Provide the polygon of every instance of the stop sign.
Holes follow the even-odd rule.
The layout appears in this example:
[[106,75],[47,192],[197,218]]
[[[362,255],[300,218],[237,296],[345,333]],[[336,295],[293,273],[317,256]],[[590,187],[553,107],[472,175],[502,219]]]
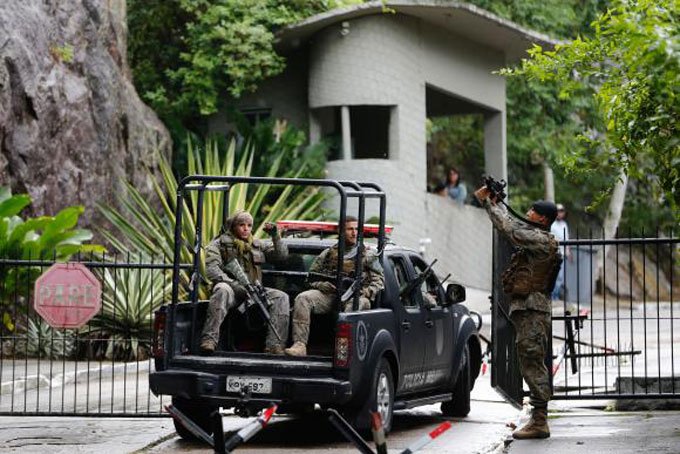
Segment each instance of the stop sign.
[[88,322],[101,308],[101,285],[99,281],[84,265],[77,263],[57,263],[52,266],[35,281],[35,301],[34,306],[37,313],[53,328],[79,328]]

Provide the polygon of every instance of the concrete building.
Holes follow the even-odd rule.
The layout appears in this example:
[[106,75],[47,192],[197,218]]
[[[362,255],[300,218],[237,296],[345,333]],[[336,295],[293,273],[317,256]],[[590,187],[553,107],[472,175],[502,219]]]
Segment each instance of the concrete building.
[[[279,49],[287,58],[287,68],[284,73],[263,83],[257,92],[235,102],[246,115],[283,118],[300,127],[307,128],[311,142],[336,137],[337,146],[328,163],[328,177],[338,179],[377,182],[388,193],[387,218],[395,227],[393,238],[396,242],[418,249],[425,246],[425,255],[439,258],[437,270],[440,274],[452,273],[455,280],[477,288],[489,289],[491,285],[491,225],[483,210],[468,205],[457,206],[445,198],[426,192],[426,119],[436,116],[477,113],[484,116],[484,146],[485,172],[506,179],[506,104],[505,79],[494,72],[526,55],[526,51],[534,42],[545,47],[553,44],[548,37],[532,32],[471,5],[451,1],[397,0],[372,2],[323,13],[287,28],[279,34]],[[213,118],[213,130],[224,129],[224,115]]]

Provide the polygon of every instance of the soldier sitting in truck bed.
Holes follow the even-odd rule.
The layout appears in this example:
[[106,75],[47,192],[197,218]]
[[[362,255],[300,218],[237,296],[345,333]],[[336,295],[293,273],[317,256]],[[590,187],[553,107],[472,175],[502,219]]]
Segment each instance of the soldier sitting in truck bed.
[[[310,284],[313,288],[299,294],[295,299],[293,311],[292,331],[293,345],[285,350],[286,354],[292,356],[306,356],[308,339],[312,313],[321,314],[330,312],[333,308],[336,293],[336,288],[333,283],[326,281],[317,281]],[[359,310],[366,310],[371,308],[371,302],[384,287],[384,279],[383,270],[376,252],[362,247],[361,252],[363,263],[363,273],[359,301]],[[359,251],[357,244],[358,228],[357,218],[347,215],[344,226],[346,251],[343,263],[343,275],[348,276],[354,269],[355,264],[354,258]],[[334,275],[337,266],[338,248],[337,244],[325,250],[315,259],[310,268],[310,272]],[[352,307],[352,298],[345,304],[344,311],[350,311]]]
[[[220,327],[229,309],[236,307],[248,298],[245,288],[232,276],[225,272],[225,265],[235,257],[251,281],[262,281],[261,264],[270,259],[284,258],[289,254],[286,245],[281,241],[275,225],[268,222],[264,228],[272,237],[272,245],[266,246],[259,240],[253,238],[252,234],[253,216],[246,211],[238,210],[225,223],[226,233],[214,239],[207,248],[206,261],[207,275],[213,285],[205,324],[201,336],[200,349],[202,354],[209,355],[214,352],[218,344]],[[283,341],[277,338],[276,333],[288,333],[289,309],[288,294],[276,289],[266,288],[267,296],[272,302],[270,312],[275,331],[270,327],[265,340],[265,353],[276,354],[283,354]]]

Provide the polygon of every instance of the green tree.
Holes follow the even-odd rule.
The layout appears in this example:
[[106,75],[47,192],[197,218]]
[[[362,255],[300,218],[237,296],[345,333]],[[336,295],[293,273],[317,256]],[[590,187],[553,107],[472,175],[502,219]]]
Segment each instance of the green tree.
[[[545,196],[543,168],[545,163],[555,171],[556,194],[559,199],[565,194],[570,194],[569,206],[573,214],[578,214],[580,224],[599,223],[591,214],[582,213],[582,209],[592,203],[591,194],[598,183],[607,184],[614,180],[615,172],[603,172],[598,175],[578,179],[562,170],[560,158],[579,146],[578,132],[584,129],[597,130],[602,128],[594,104],[591,93],[584,89],[568,99],[560,99],[558,83],[543,83],[533,80],[512,78],[507,81],[507,134],[508,174],[511,202],[514,206],[524,207],[531,201]],[[581,33],[589,34],[588,25],[607,4],[607,0],[526,0],[521,2],[502,0],[471,0],[472,3],[504,18],[557,39],[569,39]],[[439,140],[453,150],[475,147],[477,134],[464,128],[466,121],[459,122],[458,128],[444,127],[437,133],[449,135]],[[469,181],[476,177],[474,169],[465,169]],[[447,120],[437,119],[435,124]],[[591,150],[591,154],[595,155],[597,150]]]
[[203,116],[215,113],[220,106],[219,100],[226,92],[237,98],[246,91],[253,91],[262,80],[279,74],[285,68],[285,60],[274,51],[274,33],[280,28],[315,14],[347,4],[360,3],[358,0],[128,0],[129,48],[130,61],[136,86],[142,96],[174,130],[184,127],[201,135],[205,134]]
[[586,151],[606,140],[610,142],[600,147],[608,161],[631,177],[648,181],[662,198],[659,203],[669,203],[675,215],[676,221],[680,221],[680,139],[678,134],[680,71],[680,4],[675,0],[645,0],[629,1],[617,0],[612,8],[593,22],[593,37],[578,38],[551,51],[533,48],[530,59],[524,61],[520,68],[505,71],[507,75],[528,77],[533,80],[555,82],[560,86],[559,99],[567,99],[585,87],[594,89],[596,105],[604,120],[607,136],[593,136],[586,130],[580,137],[583,145],[570,156],[562,155],[562,164],[571,171],[595,171],[597,163],[589,160]]

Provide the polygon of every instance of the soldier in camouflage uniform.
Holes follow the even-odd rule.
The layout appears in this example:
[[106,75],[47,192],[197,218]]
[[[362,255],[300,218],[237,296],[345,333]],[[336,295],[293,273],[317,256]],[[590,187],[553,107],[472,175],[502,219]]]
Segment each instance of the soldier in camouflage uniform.
[[[287,246],[281,241],[275,225],[270,223],[265,224],[264,230],[272,236],[273,244],[267,247],[260,241],[252,237],[253,218],[248,212],[240,210],[233,214],[225,224],[226,232],[213,240],[207,247],[206,260],[207,276],[213,284],[206,320],[202,333],[200,347],[202,354],[212,354],[218,344],[220,327],[228,311],[233,307],[237,307],[248,298],[246,290],[234,277],[225,272],[225,266],[235,257],[251,282],[262,280],[261,266],[266,260],[285,259],[288,254]],[[272,303],[269,312],[277,331],[283,338],[287,337],[290,310],[288,294],[276,289],[266,288],[267,296]],[[265,353],[283,354],[284,345],[277,337],[269,326],[265,342]]]
[[[333,308],[337,289],[333,283],[326,281],[317,281],[310,284],[312,288],[299,294],[295,299],[293,311],[293,320],[292,335],[294,343],[292,347],[285,349],[286,354],[292,356],[305,356],[307,352],[306,348],[308,340],[312,313],[318,314],[329,313]],[[362,253],[362,283],[359,300],[359,310],[366,310],[371,308],[371,302],[384,287],[384,279],[383,270],[376,252],[363,248]],[[347,276],[354,271],[355,264],[354,257],[359,253],[357,244],[358,226],[358,219],[347,215],[345,225],[345,254],[343,262],[343,274]],[[337,269],[338,245],[334,245],[321,253],[313,262],[309,271],[329,275],[335,275]],[[352,310],[353,297],[345,304],[344,311]]]
[[526,215],[535,226],[511,217],[502,204],[496,204],[485,185],[474,193],[486,209],[493,225],[519,249],[512,257],[508,268],[503,272],[502,279],[504,291],[511,299],[509,310],[511,320],[515,328],[517,350],[521,373],[530,390],[530,397],[533,408],[531,420],[523,427],[512,434],[516,439],[545,438],[550,436],[547,420],[547,406],[551,396],[549,373],[545,363],[546,350],[551,332],[551,305],[550,294],[562,261],[557,241],[550,232],[550,226],[558,213],[556,207],[552,202],[536,201]]

